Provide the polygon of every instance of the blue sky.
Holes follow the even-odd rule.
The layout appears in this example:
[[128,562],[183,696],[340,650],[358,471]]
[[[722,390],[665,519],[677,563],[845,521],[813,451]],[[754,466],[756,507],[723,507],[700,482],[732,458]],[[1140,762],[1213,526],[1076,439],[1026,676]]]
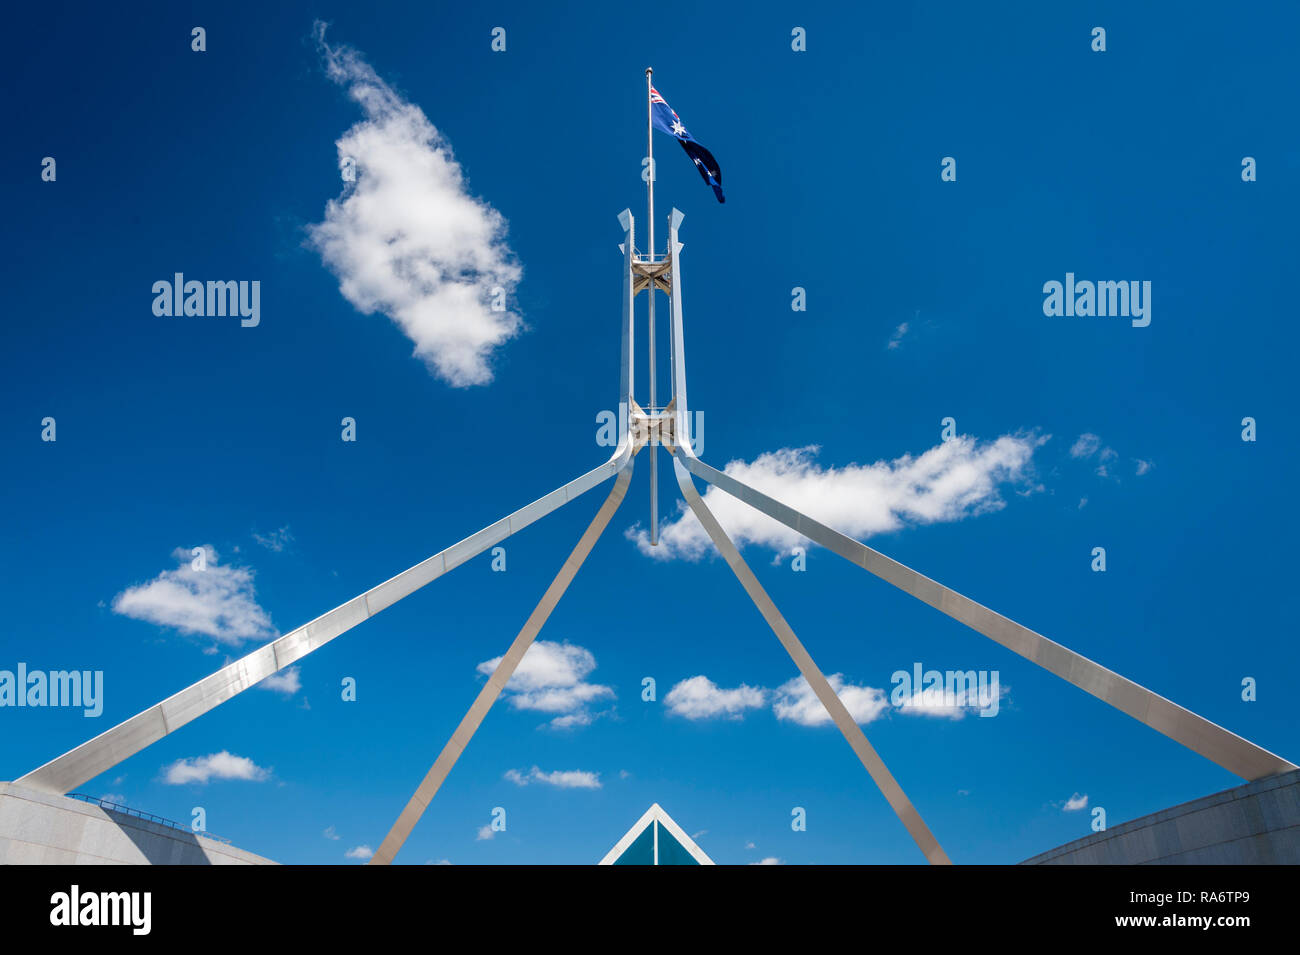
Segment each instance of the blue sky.
[[[595,416],[617,402],[619,211],[630,206],[643,229],[644,71],[723,168],[723,206],[667,137],[656,135],[658,212],[681,208],[691,401],[704,415],[704,461],[743,469],[891,556],[1283,756],[1300,755],[1290,680],[1300,661],[1286,604],[1295,518],[1294,226],[1300,153],[1291,112],[1295,7],[1267,2],[1239,12],[1185,4],[1176,19],[1131,5],[912,5],[869,11],[764,3],[709,21],[692,4],[662,4],[652,25],[631,8],[313,4],[156,6],[134,17],[61,5],[14,12],[5,69],[9,101],[4,355],[0,668],[103,670],[105,711],[0,707],[0,778],[12,779],[599,464]],[[792,719],[779,690],[798,674],[721,559],[697,551],[662,454],[666,552],[647,557],[632,539],[649,514],[645,454],[625,504],[542,634],[575,705],[546,711],[498,702],[397,861],[594,863],[657,800],[718,863],[917,863],[922,857],[835,729]],[[477,667],[503,653],[605,495],[599,489],[508,541],[504,574],[484,554],[308,657],[281,690],[252,689],[81,788],[182,822],[203,806],[209,830],[279,862],[344,863],[380,841],[484,681]],[[784,544],[738,507],[720,516],[817,663],[870,700],[900,668],[997,670],[1003,692],[996,718],[921,715],[877,706],[863,728],[954,862],[1014,862],[1087,833],[1095,806],[1113,824],[1234,785],[1229,773],[817,547],[797,573]],[[433,294],[450,280],[366,285],[373,236],[343,227],[328,263],[319,236],[331,199],[357,214],[406,222],[409,260],[456,270],[460,253],[511,286],[508,317]],[[178,272],[195,279],[260,281],[260,321],[154,315],[152,285]],[[1044,284],[1076,278],[1151,282],[1151,322],[1044,315]],[[347,96],[359,73],[331,78],[312,30],[319,19],[335,52],[350,47],[396,98],[378,121]],[[728,715],[690,717],[668,702],[673,686],[700,676],[741,696],[704,693],[705,703],[755,703]],[[355,131],[368,150],[355,186],[341,181],[337,143]],[[202,591],[172,555],[200,545],[216,554]],[[409,174],[450,149],[464,182]],[[504,337],[467,357],[446,343],[462,335]],[[495,806],[506,809],[506,831],[480,838]],[[955,418],[958,442],[941,445],[943,418]],[[206,28],[207,51],[190,50],[191,27]],[[956,158],[957,181],[940,181],[942,157]],[[357,441],[340,440],[342,417],[357,420]],[[1106,28],[1106,52],[1090,49],[1092,27]],[[806,289],[807,311],[791,311],[792,288]],[[1258,700],[1241,700],[1243,678],[1258,680]],[[438,133],[421,145],[416,109]],[[683,593],[685,618],[659,598]]]

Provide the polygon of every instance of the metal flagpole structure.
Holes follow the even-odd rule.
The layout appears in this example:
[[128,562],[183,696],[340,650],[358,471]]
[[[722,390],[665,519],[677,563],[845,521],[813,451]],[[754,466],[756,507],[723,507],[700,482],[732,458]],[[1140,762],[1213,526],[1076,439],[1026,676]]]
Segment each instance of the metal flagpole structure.
[[[647,218],[649,257],[651,264],[655,259],[654,222],[654,185],[656,170],[653,155],[653,131],[652,68],[647,67],[646,72],[647,126],[647,202],[648,214]],[[649,405],[653,412],[658,412],[657,398],[655,302],[655,280],[651,277],[648,292],[648,383]],[[649,471],[651,512],[650,519],[650,542],[653,547],[658,545],[658,496],[657,441],[651,442]]]
[[[674,473],[687,504],[928,862],[946,864],[951,860],[764,588],[693,483],[693,476],[738,499],[999,644],[1249,781],[1296,769],[1296,765],[835,530],[706,463],[697,456],[686,387],[680,228],[684,215],[674,207],[670,213],[666,256],[658,259],[654,249],[652,69],[647,69],[648,140],[647,147],[648,251],[637,253],[633,213],[626,208],[618,217],[623,230],[617,447],[607,462],[295,630],[276,639],[16,780],[19,784],[50,793],[67,793],[268,677],[607,480],[615,477],[614,487],[380,845],[372,864],[392,862],[513,674],[623,500],[630,483],[635,455],[649,443],[652,541],[658,541],[655,448],[661,441],[673,456]],[[657,288],[668,295],[671,395],[666,407],[658,407],[655,374],[654,296]],[[644,409],[635,398],[635,296],[647,290],[648,400]]]
[[670,219],[669,254],[673,281],[670,293],[674,424],[672,433],[675,463],[701,479],[740,500],[1027,659],[1248,781],[1296,769],[1296,765],[1001,615],[813,519],[699,460],[690,443],[681,304],[678,228],[683,217],[675,208]]
[[60,794],[68,793],[212,709],[304,657],[388,607],[615,475],[629,462],[634,450],[630,442],[623,442],[608,462],[304,625],[276,639],[19,778],[16,782],[37,790]]
[[387,864],[391,863],[513,674],[623,500],[632,475],[635,452],[619,472],[613,489],[498,665],[368,864]]
[[634,282],[634,224],[630,212],[620,217],[624,227],[625,274],[622,301],[619,401],[620,427],[618,442],[609,460],[578,478],[289,633],[274,640],[19,778],[16,782],[43,792],[63,794],[74,790],[195,719],[297,661],[376,614],[624,470],[640,445],[627,425],[640,410],[635,401]]
[[675,458],[674,467],[684,498],[739,581],[855,753],[929,862],[936,864],[952,864],[949,858],[830,684],[739,553],[693,485],[688,471]]
[[669,218],[667,256],[670,272],[670,327],[673,419],[668,446],[674,457],[674,468],[684,498],[745,590],[827,712],[928,861],[933,864],[950,864],[950,859],[822,673],[693,486],[682,462],[695,458],[686,385],[682,284],[680,226],[685,216],[674,208]]

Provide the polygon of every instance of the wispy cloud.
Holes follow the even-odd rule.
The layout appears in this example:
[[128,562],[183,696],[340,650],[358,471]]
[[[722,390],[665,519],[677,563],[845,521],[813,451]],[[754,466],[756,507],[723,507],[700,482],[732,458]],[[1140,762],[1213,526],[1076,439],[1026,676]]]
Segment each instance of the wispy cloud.
[[327,839],[336,841],[340,839],[340,836],[335,832],[335,827],[331,825],[323,831],[323,836]]
[[495,836],[496,832],[492,828],[490,824],[481,827],[477,830],[476,837],[476,841],[483,841],[492,840]]
[[510,768],[503,777],[521,787],[534,783],[548,785],[556,788],[597,789],[602,788],[598,773],[578,770],[545,772],[535,765],[529,771],[523,772]]
[[1101,445],[1100,437],[1091,433],[1083,433],[1079,437],[1071,447],[1070,452],[1071,457],[1078,459],[1086,459],[1096,453]]
[[573,713],[553,718],[547,725],[553,729],[569,729],[589,725],[595,717],[592,713],[586,710],[580,710]]
[[199,757],[178,760],[163,770],[163,781],[169,785],[205,784],[214,779],[261,781],[270,778],[270,770],[258,766],[249,758],[235,755],[224,750],[217,753]]
[[1089,797],[1085,794],[1081,795],[1076,792],[1063,804],[1063,810],[1069,812],[1082,810],[1088,805]]
[[888,350],[895,350],[900,347],[903,339],[907,334],[909,330],[909,322],[901,322],[895,329],[886,346]]
[[281,552],[295,540],[287,525],[265,535],[254,532],[252,536],[257,543],[267,549],[277,553]]
[[[1070,449],[1071,457],[1081,460],[1095,459],[1095,473],[1102,478],[1113,477],[1112,468],[1120,455],[1112,447],[1105,446],[1098,435],[1091,433],[1085,433],[1080,435]],[[1142,476],[1152,468],[1153,462],[1141,459],[1135,459],[1135,476]]]
[[[586,678],[596,667],[595,657],[587,648],[567,643],[538,640],[528,649],[505,688],[504,694],[510,705],[516,709],[558,714],[548,725],[560,729],[588,724],[592,718],[586,706],[597,700],[615,697],[612,687],[587,682]],[[490,677],[503,657],[497,657],[478,664],[477,672]]]
[[316,23],[315,34],[327,75],[360,106],[365,116],[336,142],[340,164],[355,163],[355,181],[345,183],[341,197],[327,202],[324,221],[309,227],[309,241],[339,280],[341,294],[363,314],[381,313],[391,318],[414,343],[414,352],[438,376],[456,388],[488,383],[492,378],[490,359],[495,349],[518,333],[522,319],[507,308],[493,309],[502,296],[512,296],[523,272],[504,240],[508,225],[502,215],[485,202],[470,195],[462,168],[453,156],[451,145],[420,109],[385,83],[357,50],[325,43],[325,24]]
[[359,860],[368,860],[374,855],[374,851],[369,845],[360,845],[350,849],[345,852],[345,858]]
[[782,860],[776,857],[766,857],[758,861],[749,863],[749,865],[783,865]]
[[705,676],[700,675],[675,683],[663,700],[671,713],[692,720],[698,720],[721,716],[732,718],[740,718],[746,710],[765,706],[768,693],[763,689],[742,684],[735,689],[723,689]]
[[1099,452],[1098,457],[1099,462],[1096,469],[1096,473],[1102,477],[1109,477],[1110,463],[1118,457],[1118,453],[1109,447],[1105,447]]
[[[784,449],[760,455],[754,462],[732,461],[725,467],[725,473],[850,536],[863,538],[914,524],[955,521],[1004,507],[999,485],[1025,482],[1031,476],[1033,451],[1049,438],[1032,435],[1006,435],[984,444],[969,436],[960,436],[940,444],[915,457],[909,455],[869,465],[850,464],[842,468],[824,468],[816,463],[817,448]],[[783,553],[805,542],[800,535],[726,493],[710,486],[704,493],[705,500],[737,544],[754,543]],[[647,530],[637,525],[626,532],[645,555],[660,559],[682,558],[696,561],[712,551],[710,539],[691,511],[681,502],[678,517],[662,526],[659,546],[651,547]]]
[[219,565],[216,550],[205,544],[204,568],[194,569],[193,548],[178,547],[172,554],[180,566],[162,572],[150,582],[126,589],[114,598],[111,609],[117,614],[171,628],[185,634],[207,636],[224,645],[236,647],[251,639],[266,639],[277,635],[268,614],[256,601],[252,570],[245,567]]

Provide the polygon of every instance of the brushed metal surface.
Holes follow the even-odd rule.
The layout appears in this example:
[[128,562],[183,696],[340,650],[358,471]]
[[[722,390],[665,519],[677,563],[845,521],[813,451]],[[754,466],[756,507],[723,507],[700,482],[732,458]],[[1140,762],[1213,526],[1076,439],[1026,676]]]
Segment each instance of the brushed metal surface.
[[635,453],[629,440],[621,443],[610,460],[535,503],[529,505],[289,633],[231,663],[207,677],[21,777],[17,782],[34,789],[59,794],[70,792],[101,773],[304,656],[467,560],[623,470]]
[[690,459],[688,453],[674,455],[674,469],[683,495],[744,589],[827,711],[927,860],[934,864],[952,864],[949,858],[838,696],[775,605],[694,487],[690,475],[682,461]]
[[511,677],[624,498],[632,475],[634,455],[618,474],[614,487],[484,686],[368,863],[373,866],[391,864]]
[[703,462],[687,450],[675,457],[692,473],[927,604],[1136,719],[1244,779],[1254,780],[1295,769],[1295,764],[1272,753],[1132,681],[926,577],[887,556],[812,519]]
[[634,389],[634,221],[629,209],[618,215],[624,231],[623,315],[621,325],[619,441],[608,461],[558,489],[266,645],[17,779],[29,788],[60,794],[73,790],[170,733],[292,663],[494,545],[617,474],[626,482],[625,470],[640,446],[632,440],[629,425]]

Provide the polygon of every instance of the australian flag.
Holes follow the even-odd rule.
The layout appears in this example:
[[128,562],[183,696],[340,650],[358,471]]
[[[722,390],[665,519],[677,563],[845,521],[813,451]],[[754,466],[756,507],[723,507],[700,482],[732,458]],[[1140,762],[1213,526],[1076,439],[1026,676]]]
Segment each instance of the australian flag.
[[652,122],[656,128],[675,137],[687,154],[695,164],[702,177],[712,188],[719,202],[725,204],[725,197],[722,190],[720,169],[712,154],[695,139],[684,126],[678,116],[669,106],[660,94],[652,87],[650,92]]

